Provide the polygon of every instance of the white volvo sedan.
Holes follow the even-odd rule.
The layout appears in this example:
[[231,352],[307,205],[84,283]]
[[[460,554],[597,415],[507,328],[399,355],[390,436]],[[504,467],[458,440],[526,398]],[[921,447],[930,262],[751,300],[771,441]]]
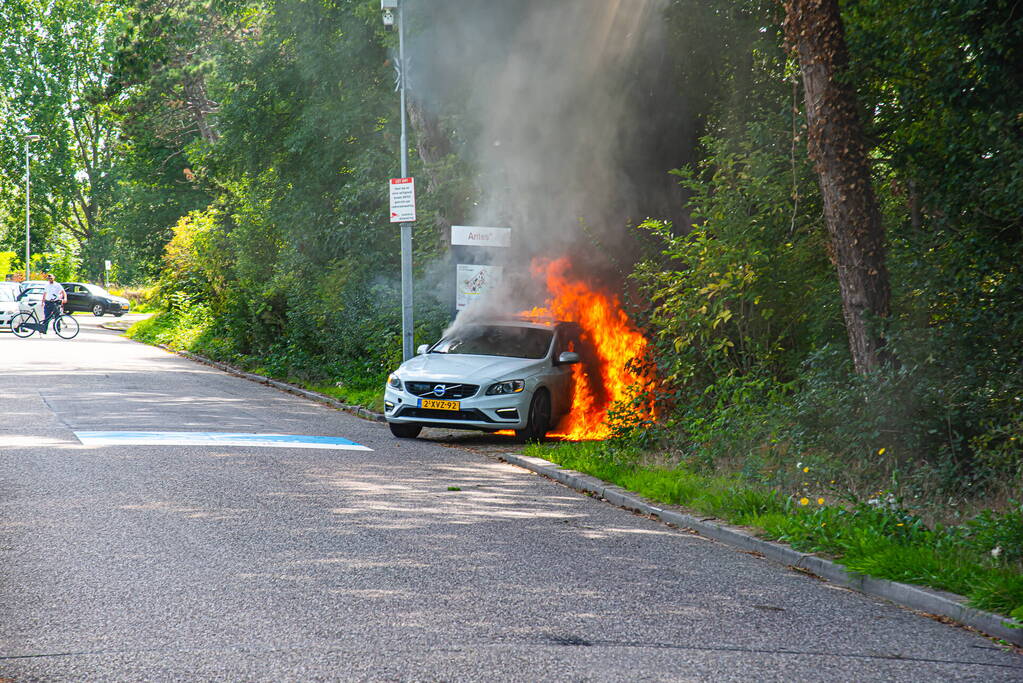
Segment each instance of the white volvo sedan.
[[425,426],[489,431],[514,430],[521,440],[541,440],[571,408],[572,365],[580,362],[578,347],[580,333],[577,325],[557,322],[545,323],[522,320],[469,322],[452,330],[433,346],[421,345],[418,355],[405,362],[388,378],[385,390],[385,416],[393,435],[402,438],[415,438]]

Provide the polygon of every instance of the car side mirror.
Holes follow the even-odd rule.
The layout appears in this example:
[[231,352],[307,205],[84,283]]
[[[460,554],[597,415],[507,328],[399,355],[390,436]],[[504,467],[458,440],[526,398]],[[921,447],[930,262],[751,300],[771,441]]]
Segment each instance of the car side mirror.
[[421,344],[417,349],[417,355],[421,355],[426,353],[430,345],[426,344]]
[[579,363],[581,360],[579,354],[574,352],[570,352],[566,351],[561,353],[558,358],[558,365],[563,365]]

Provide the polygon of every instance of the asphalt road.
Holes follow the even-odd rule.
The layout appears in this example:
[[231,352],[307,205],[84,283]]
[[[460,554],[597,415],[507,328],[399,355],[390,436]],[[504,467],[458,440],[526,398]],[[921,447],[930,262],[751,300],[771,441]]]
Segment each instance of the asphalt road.
[[[845,681],[1023,680],[1023,658],[974,633],[834,586],[755,557],[594,500],[493,458],[477,445],[500,449],[500,439],[463,439],[455,449],[433,439],[398,442],[384,427],[129,341],[81,314],[82,332],[76,340],[0,337],[0,402],[0,680],[31,681],[309,681],[313,680],[574,681],[798,680]],[[209,445],[82,445],[76,431],[158,431],[272,433],[348,438],[372,451]]]

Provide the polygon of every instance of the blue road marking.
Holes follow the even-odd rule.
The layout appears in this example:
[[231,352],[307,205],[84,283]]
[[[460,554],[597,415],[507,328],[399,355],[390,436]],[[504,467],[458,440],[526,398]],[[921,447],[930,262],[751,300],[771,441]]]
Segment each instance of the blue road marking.
[[326,449],[372,451],[372,449],[349,440],[338,437],[274,434],[203,432],[154,432],[132,431],[76,431],[75,435],[83,445],[96,446],[131,445],[232,446]]

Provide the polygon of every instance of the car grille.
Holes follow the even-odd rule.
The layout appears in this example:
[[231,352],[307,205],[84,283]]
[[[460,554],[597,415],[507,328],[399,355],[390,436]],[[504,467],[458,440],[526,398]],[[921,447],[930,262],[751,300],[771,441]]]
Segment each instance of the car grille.
[[406,406],[399,408],[394,417],[427,419],[451,421],[458,421],[495,422],[485,414],[478,410],[444,410],[424,409]]
[[[455,383],[433,382],[422,382],[408,381],[404,383],[408,392],[421,397],[435,398],[447,400],[456,400],[470,397],[476,394],[479,388],[477,385]],[[445,390],[441,393],[438,393],[434,390],[439,386]]]

